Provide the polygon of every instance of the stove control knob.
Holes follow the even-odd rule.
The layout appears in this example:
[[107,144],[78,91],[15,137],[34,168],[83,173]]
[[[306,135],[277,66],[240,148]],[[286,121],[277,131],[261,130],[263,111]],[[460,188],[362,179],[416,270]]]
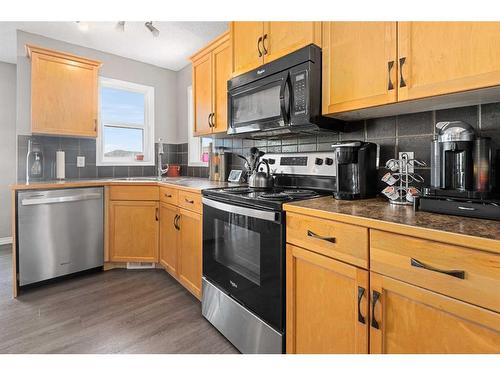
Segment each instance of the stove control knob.
[[271,165],[275,164],[275,159],[270,158],[269,160],[268,158],[268,163]]
[[322,165],[323,163],[323,159],[319,158],[316,158],[315,160],[315,164],[318,165]]
[[331,165],[333,164],[333,159],[331,158],[327,158],[329,157],[325,158],[325,164],[330,166]]

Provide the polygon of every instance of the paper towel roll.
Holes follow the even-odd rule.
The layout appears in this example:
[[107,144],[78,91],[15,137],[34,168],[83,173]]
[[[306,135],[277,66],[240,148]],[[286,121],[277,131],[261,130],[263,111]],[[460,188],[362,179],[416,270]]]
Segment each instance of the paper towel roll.
[[63,151],[57,151],[56,154],[56,178],[59,179],[65,179],[65,152]]

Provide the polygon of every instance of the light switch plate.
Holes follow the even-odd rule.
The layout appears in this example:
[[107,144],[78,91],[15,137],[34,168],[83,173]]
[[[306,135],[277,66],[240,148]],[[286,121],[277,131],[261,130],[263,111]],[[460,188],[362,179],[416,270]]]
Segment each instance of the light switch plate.
[[77,156],[77,167],[85,167],[85,156]]
[[[399,152],[399,159],[402,159],[404,154],[406,154],[408,160],[414,159],[414,152]],[[414,173],[414,168],[413,164],[409,164],[408,167],[408,172],[410,173]]]

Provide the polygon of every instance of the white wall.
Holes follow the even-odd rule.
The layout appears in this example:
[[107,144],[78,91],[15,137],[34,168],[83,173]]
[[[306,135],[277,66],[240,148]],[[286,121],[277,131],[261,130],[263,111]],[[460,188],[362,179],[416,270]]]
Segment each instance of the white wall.
[[25,45],[30,44],[71,53],[93,59],[100,60],[103,64],[100,70],[101,76],[128,81],[155,87],[155,139],[162,138],[165,143],[177,143],[177,128],[176,124],[177,110],[177,99],[176,72],[111,54],[25,32],[17,30],[17,99],[18,103],[17,110],[17,134],[31,135],[30,124],[30,61],[26,55]]
[[188,66],[177,72],[177,139],[177,143],[184,143],[188,142],[188,129],[187,106],[187,87],[192,84],[192,67],[190,63]]
[[11,210],[11,198],[9,185],[16,182],[16,139],[15,132],[16,104],[16,65],[7,63],[0,62],[0,238],[11,237],[11,220],[10,216]]

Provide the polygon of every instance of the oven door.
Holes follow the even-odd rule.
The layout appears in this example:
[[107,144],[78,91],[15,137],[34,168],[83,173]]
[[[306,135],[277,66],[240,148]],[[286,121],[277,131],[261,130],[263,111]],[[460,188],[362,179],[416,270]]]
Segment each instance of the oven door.
[[277,330],[282,331],[283,327],[284,279],[284,225],[281,212],[269,211],[244,207],[203,198],[203,275],[226,292]]
[[234,134],[276,129],[290,125],[291,93],[291,85],[290,76],[288,71],[284,71],[231,90],[228,93],[229,123],[228,134]]

